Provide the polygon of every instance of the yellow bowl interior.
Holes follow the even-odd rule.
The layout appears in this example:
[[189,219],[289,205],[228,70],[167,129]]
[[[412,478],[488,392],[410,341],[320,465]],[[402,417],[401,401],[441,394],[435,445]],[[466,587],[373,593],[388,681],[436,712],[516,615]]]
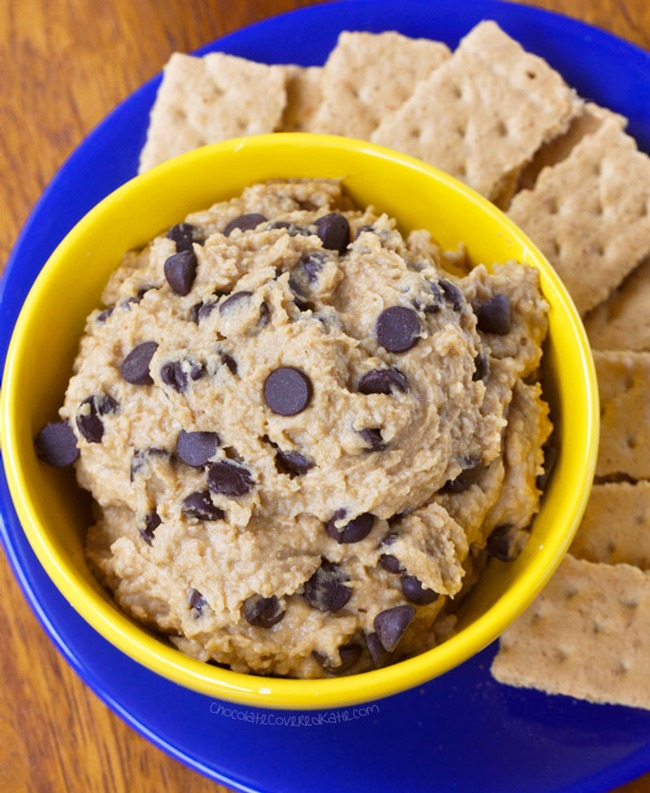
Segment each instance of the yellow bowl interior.
[[[599,420],[596,382],[589,346],[578,315],[559,278],[527,238],[495,207],[450,177],[414,159],[363,142],[329,136],[278,134],[240,139],[200,149],[162,165],[124,185],[94,208],[69,234],[52,255],[34,285],[19,317],[7,357],[2,394],[2,451],[12,497],[28,539],[48,574],[69,602],[99,632],[132,658],[171,680],[217,698],[256,706],[306,709],[342,706],[376,699],[410,688],[449,670],[493,641],[531,602],[554,571],[568,547],[584,510],[595,466]],[[550,305],[550,332],[544,362],[561,452],[528,546],[514,564],[492,563],[461,609],[459,634],[429,652],[387,668],[339,679],[285,680],[236,673],[190,659],[125,616],[88,570],[82,547],[90,519],[89,498],[76,487],[73,471],[52,469],[36,459],[32,440],[43,424],[56,419],[88,312],[97,306],[106,281],[126,250],[138,247],[191,212],[240,193],[244,186],[270,178],[341,177],[353,198],[361,205],[371,204],[399,220],[401,231],[428,228],[444,247],[453,248],[464,241],[472,261],[489,265],[512,258],[538,268],[542,289]]]

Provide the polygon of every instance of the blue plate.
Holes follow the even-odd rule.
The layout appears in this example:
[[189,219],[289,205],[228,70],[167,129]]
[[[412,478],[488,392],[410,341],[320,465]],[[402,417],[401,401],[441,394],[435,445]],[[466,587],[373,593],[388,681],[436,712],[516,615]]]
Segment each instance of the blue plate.
[[[370,705],[327,712],[288,713],[231,706],[181,688],[149,672],[113,648],[79,617],[53,586],[28,546],[11,501],[3,469],[0,490],[3,543],[19,583],[46,631],[79,675],[116,713],[150,741],[197,771],[241,791],[342,792],[374,789],[435,792],[534,793],[606,791],[650,769],[650,713],[622,707],[604,706],[497,685],[488,674],[494,646],[455,670],[421,688]],[[452,47],[481,19],[492,18],[528,49],[545,57],[581,95],[630,117],[629,129],[643,150],[650,150],[650,55],[600,30],[551,13],[491,0],[459,0],[452,4],[417,0],[402,4],[389,0],[359,0],[301,9],[236,32],[207,47],[269,63],[293,61],[304,65],[322,64],[342,29],[399,30],[405,34],[444,40]],[[148,116],[159,82],[159,76],[143,86],[102,122],[65,163],[36,206],[15,247],[5,273],[0,294],[0,351],[4,360],[13,325],[31,284],[57,243],[93,205],[136,173],[139,152],[145,139]]]

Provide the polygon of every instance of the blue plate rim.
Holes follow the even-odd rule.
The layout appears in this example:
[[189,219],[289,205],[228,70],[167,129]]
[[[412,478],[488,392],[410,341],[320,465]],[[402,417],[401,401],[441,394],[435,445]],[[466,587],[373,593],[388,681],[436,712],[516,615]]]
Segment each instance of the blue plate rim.
[[[213,767],[207,767],[197,758],[192,758],[187,751],[174,746],[149,729],[103,689],[101,680],[95,678],[92,672],[80,665],[78,659],[65,643],[33,589],[29,575],[18,557],[18,550],[12,539],[12,531],[8,524],[8,516],[1,513],[2,540],[11,567],[27,600],[42,626],[68,662],[105,704],[141,735],[175,759],[217,781],[248,793],[263,790],[259,786],[250,787],[241,779],[220,773]],[[8,286],[18,262],[23,242],[39,219],[41,208],[60,188],[70,162],[79,156],[79,152],[93,143],[111,123],[116,114],[123,112],[124,106],[134,98],[146,96],[161,81],[159,74],[150,79],[121,103],[85,137],[65,161],[51,181],[27,219],[11,253],[0,286],[0,304],[4,303]],[[636,46],[605,31],[564,15],[524,5],[514,6],[501,0],[465,0],[463,11],[490,10],[484,16],[498,17],[503,14],[530,14],[560,20],[590,36],[600,39],[624,55],[642,59],[646,68],[650,62],[650,57]],[[621,784],[650,768],[650,744],[626,758],[625,768],[611,769],[590,780],[597,785],[589,790],[606,790],[600,784],[614,785]],[[298,15],[318,17],[325,6],[317,5],[288,12],[258,22],[199,48],[195,53],[200,54],[216,49],[228,50],[239,37],[248,35],[262,28],[271,27],[281,20]],[[377,6],[372,0],[341,0],[326,6],[336,14],[337,7],[362,6]],[[423,7],[425,3],[415,3]]]

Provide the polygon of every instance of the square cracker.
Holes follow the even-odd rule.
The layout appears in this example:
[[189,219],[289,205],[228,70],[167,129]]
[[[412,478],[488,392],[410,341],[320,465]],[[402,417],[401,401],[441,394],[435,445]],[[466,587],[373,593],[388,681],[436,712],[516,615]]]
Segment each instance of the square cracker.
[[610,703],[650,709],[650,574],[628,565],[604,565],[576,559],[568,555],[543,592],[528,609],[501,637],[499,651],[491,667],[492,674],[500,682],[515,686],[540,689],[550,693],[567,695],[597,703]]
[[650,479],[650,352],[594,351],[594,359],[597,373],[600,396],[601,422],[601,435],[596,473],[597,477],[627,476],[633,479]]
[[376,34],[344,31],[339,36],[336,47],[332,50],[323,69],[322,102],[314,121],[314,131],[364,139],[368,139],[385,115],[399,108],[412,93],[417,83],[426,78],[451,56],[449,48],[442,42],[410,38],[393,31]]
[[598,130],[580,141],[565,160],[541,172],[533,189],[520,192],[513,199],[508,214],[537,244],[563,279],[581,315],[585,314],[608,296],[650,251],[650,158],[637,150],[635,141],[622,130],[618,119],[614,117],[603,122]]
[[570,549],[571,554],[576,558],[611,564],[623,563],[633,565],[645,570],[650,570],[650,481],[640,481],[634,484],[625,482],[594,484],[583,519]]
[[143,172],[163,161],[201,146],[239,136],[273,132],[280,122],[286,100],[285,73],[282,67],[265,65],[221,53],[211,53],[201,58],[174,52],[164,69],[163,80],[151,113],[146,143],[141,153],[139,172]]
[[283,66],[285,73],[286,103],[281,121],[276,131],[295,131],[310,132],[314,131],[313,119],[320,105],[322,97],[322,67],[302,67],[294,65]]
[[543,168],[555,165],[568,157],[572,150],[582,139],[598,130],[604,121],[608,119],[615,119],[622,129],[626,127],[627,119],[607,109],[590,102],[585,104],[582,110],[571,122],[567,131],[540,148],[522,172],[516,190],[532,189],[539,175]]
[[630,274],[610,297],[587,314],[584,322],[592,347],[601,350],[650,350],[650,256]]
[[412,96],[394,113],[386,117],[372,135],[372,140],[419,158],[459,178],[490,199],[496,199],[514,185],[522,168],[545,142],[564,132],[582,104],[574,92],[546,62],[524,50],[491,20],[479,24],[463,39],[452,57],[416,86]]

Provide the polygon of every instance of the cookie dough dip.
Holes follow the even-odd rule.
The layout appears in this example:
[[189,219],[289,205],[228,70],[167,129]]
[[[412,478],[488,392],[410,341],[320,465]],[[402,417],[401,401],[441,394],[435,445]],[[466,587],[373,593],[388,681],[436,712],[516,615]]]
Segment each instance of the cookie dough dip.
[[462,252],[444,253],[426,231],[401,235],[396,220],[353,205],[338,181],[269,182],[250,187],[239,197],[194,214],[152,240],[142,251],[128,252],[103,292],[105,307],[90,314],[60,416],[38,434],[39,456],[56,465],[74,461],[78,482],[95,498],[96,522],[88,531],[87,554],[92,568],[123,610],[194,657],[246,672],[308,678],[359,672],[385,665],[435,646],[454,631],[454,609],[489,557],[515,558],[541,500],[545,444],[552,429],[538,379],[548,308],[539,290],[537,271],[515,262],[464,269]]

